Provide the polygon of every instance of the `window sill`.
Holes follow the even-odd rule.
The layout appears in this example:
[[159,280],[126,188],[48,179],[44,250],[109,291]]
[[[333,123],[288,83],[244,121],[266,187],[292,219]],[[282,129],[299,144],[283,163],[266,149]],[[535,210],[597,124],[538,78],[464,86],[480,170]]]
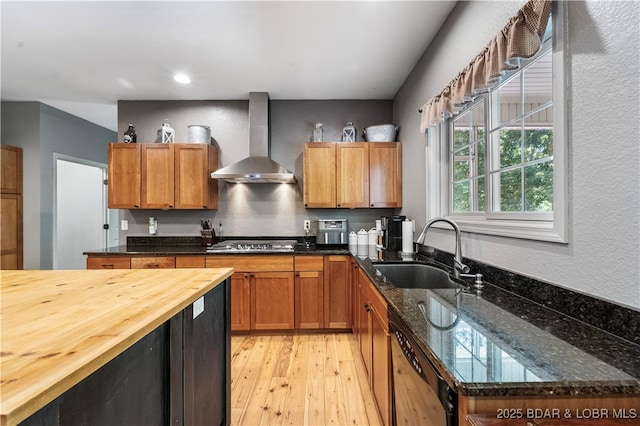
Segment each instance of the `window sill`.
[[463,232],[500,236],[514,238],[525,239],[558,243],[568,243],[568,239],[564,231],[565,227],[560,226],[552,221],[528,220],[513,220],[489,219],[480,216],[452,215],[450,217],[455,221]]

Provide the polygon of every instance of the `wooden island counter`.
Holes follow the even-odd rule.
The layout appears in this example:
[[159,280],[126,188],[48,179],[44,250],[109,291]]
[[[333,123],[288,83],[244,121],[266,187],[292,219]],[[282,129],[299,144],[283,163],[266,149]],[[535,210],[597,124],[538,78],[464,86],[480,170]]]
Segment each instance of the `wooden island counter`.
[[187,424],[220,422],[210,416],[221,416],[222,424],[228,424],[230,342],[229,319],[229,281],[233,268],[208,269],[140,270],[24,271],[1,271],[0,423],[4,425],[25,424],[81,424],[89,421],[93,424]]

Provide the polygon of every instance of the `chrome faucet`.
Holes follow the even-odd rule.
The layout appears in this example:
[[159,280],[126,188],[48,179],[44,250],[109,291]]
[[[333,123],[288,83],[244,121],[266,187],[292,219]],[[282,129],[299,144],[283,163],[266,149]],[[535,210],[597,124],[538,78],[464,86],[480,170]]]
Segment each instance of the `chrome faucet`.
[[424,241],[428,230],[435,222],[444,222],[449,224],[454,230],[456,239],[455,244],[454,267],[454,276],[459,279],[461,272],[465,274],[469,272],[470,268],[462,262],[461,237],[461,233],[458,225],[453,220],[442,217],[435,218],[427,222],[417,240],[417,243],[424,245]]

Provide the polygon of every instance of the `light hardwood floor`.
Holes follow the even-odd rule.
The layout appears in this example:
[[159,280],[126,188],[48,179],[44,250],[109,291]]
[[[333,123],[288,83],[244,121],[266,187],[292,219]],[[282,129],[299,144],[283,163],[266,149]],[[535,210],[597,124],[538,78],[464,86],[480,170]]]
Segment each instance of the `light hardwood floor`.
[[231,384],[231,424],[235,426],[246,425],[381,425],[380,420],[367,384],[362,360],[353,353],[356,343],[354,337],[348,333],[334,334],[289,335],[269,336],[232,336]]

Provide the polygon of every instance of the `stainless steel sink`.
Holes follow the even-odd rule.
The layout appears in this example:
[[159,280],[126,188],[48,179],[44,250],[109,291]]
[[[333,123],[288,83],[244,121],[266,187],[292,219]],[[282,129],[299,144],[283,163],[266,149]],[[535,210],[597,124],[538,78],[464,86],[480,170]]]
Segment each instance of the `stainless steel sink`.
[[452,280],[447,272],[438,268],[429,265],[408,263],[396,264],[387,264],[382,263],[374,265],[378,272],[392,284],[400,288],[433,289],[449,288],[456,289],[462,287]]

